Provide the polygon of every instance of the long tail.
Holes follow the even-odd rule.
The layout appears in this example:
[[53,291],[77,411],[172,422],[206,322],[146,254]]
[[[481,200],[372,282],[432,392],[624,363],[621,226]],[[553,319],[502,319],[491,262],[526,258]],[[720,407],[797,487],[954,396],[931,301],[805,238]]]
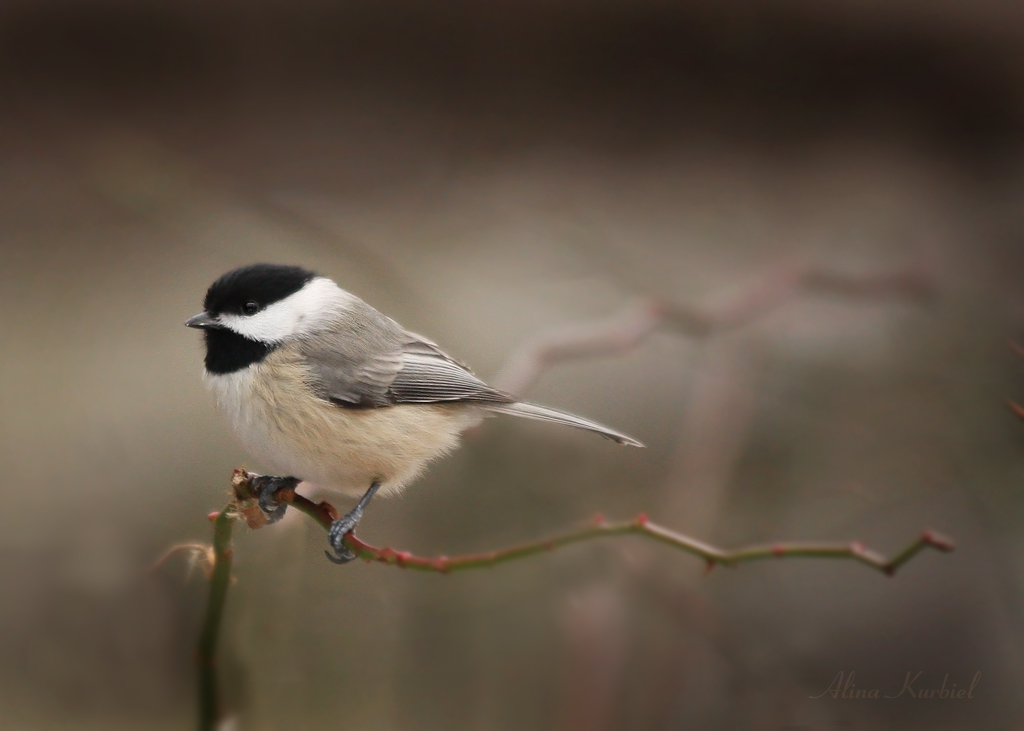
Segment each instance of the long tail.
[[548,407],[526,402],[515,402],[517,403],[488,405],[485,407],[490,411],[521,417],[534,419],[568,425],[594,432],[623,445],[643,448],[645,445],[629,436],[597,423],[575,415]]

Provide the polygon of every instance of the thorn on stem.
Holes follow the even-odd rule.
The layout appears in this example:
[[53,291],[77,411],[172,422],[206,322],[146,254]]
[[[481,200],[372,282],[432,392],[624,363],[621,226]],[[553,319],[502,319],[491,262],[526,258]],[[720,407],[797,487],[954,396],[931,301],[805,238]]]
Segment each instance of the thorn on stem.
[[605,525],[605,518],[601,512],[596,512],[593,518],[593,522],[599,527]]
[[780,558],[784,556],[785,552],[785,547],[781,544],[774,544],[772,547],[772,551],[773,555]]
[[635,520],[636,525],[640,527],[644,527],[649,523],[649,519],[646,513],[642,512],[638,514]]

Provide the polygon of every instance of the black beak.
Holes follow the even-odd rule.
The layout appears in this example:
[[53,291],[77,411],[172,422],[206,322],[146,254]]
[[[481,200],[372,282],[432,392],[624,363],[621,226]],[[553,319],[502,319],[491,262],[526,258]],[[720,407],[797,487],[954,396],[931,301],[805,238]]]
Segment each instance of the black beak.
[[200,329],[223,329],[223,326],[209,312],[204,311],[188,319],[184,324],[188,327]]

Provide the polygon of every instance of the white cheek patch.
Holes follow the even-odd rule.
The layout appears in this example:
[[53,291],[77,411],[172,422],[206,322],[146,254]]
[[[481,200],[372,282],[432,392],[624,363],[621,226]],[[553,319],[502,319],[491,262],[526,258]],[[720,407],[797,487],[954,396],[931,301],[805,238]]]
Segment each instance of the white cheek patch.
[[252,316],[221,314],[219,320],[225,327],[252,340],[269,343],[277,343],[318,329],[329,322],[341,310],[346,309],[355,298],[326,278],[318,277],[306,284],[302,289],[286,298],[274,303]]

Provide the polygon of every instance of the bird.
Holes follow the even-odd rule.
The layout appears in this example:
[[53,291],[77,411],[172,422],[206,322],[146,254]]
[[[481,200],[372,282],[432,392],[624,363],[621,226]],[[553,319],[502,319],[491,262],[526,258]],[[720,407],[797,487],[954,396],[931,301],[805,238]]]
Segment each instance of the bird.
[[564,411],[524,401],[484,383],[465,365],[427,338],[410,331],[325,276],[301,266],[261,263],[234,268],[216,279],[206,292],[202,312],[186,320],[185,326],[202,330],[205,342],[204,379],[218,407],[247,451],[277,475],[262,475],[254,481],[254,489],[269,523],[281,519],[288,505],[274,499],[281,490],[305,483],[345,495],[361,496],[353,509],[333,522],[327,536],[337,564],[356,558],[343,540],[356,526],[374,495],[399,492],[436,459],[455,449],[463,432],[491,414],[502,414],[568,425],[596,433],[625,446],[643,447],[636,439],[601,424]]

